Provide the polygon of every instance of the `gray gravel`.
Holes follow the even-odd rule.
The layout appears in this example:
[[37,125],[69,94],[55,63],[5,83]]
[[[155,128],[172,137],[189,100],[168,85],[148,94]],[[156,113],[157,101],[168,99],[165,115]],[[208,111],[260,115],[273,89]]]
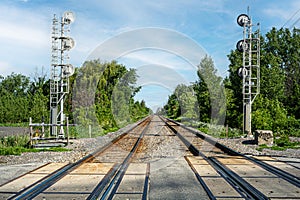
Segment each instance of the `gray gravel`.
[[[254,138],[248,137],[249,138],[245,138],[225,139],[213,139],[216,141],[234,150],[244,154],[255,155],[262,155],[278,157],[296,158],[300,158],[300,149],[288,149],[284,151],[277,151],[269,149],[264,149],[261,151],[257,151],[258,145],[254,144]],[[193,130],[212,138],[212,137],[205,134],[194,128],[190,128]],[[294,137],[289,139],[291,139],[291,141],[300,141],[300,138],[296,138]]]
[[[218,143],[219,142],[237,151],[245,154],[254,155],[264,155],[278,157],[298,158],[300,158],[300,149],[288,149],[284,151],[279,151],[268,149],[264,149],[261,151],[255,150],[259,147],[257,146],[259,145],[251,144],[252,138],[240,138],[236,139],[218,139]],[[242,144],[245,143],[247,144]]]
[[5,156],[0,156],[0,166],[5,165],[13,165],[18,164],[35,163],[64,162],[74,162],[79,159],[90,153],[94,152],[96,149],[101,147],[108,143],[121,134],[125,132],[133,126],[135,125],[133,124],[125,127],[115,132],[109,133],[107,135],[94,138],[85,138],[73,140],[70,140],[70,145],[66,147],[72,151],[64,152],[43,152],[31,153],[33,152],[24,153],[20,156],[13,155]]

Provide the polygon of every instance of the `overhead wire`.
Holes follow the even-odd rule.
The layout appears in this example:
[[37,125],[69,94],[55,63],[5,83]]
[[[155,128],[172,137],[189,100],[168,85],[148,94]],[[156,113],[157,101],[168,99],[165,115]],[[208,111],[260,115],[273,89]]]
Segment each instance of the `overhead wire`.
[[[287,21],[283,24],[281,28],[284,28],[300,11],[300,7]],[[300,21],[300,16],[296,21],[296,22],[291,25],[293,26],[290,26],[289,30],[291,28]]]
[[296,24],[300,21],[300,17],[298,17],[298,19],[288,28],[290,29],[294,27],[295,27]]

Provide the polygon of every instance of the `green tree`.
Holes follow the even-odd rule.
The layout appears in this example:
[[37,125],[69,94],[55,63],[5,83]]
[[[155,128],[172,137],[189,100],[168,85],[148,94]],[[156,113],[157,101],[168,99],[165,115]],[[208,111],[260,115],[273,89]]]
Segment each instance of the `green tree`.
[[225,93],[222,83],[222,78],[217,75],[217,71],[214,65],[212,58],[206,55],[201,61],[198,67],[198,71],[197,72],[199,79],[194,85],[194,88],[196,93],[199,106],[200,116],[200,121],[206,122],[210,122],[214,124],[220,124],[225,123],[221,120],[225,119],[226,104]]
[[113,115],[116,121],[116,122],[119,126],[123,126],[128,123],[132,122],[132,117],[130,114],[130,110],[135,115],[139,114],[134,110],[139,108],[133,106],[134,102],[133,97],[138,89],[140,88],[135,88],[134,84],[136,83],[136,70],[132,69],[131,69],[125,73],[119,80],[116,85],[113,89],[112,98],[112,109]]
[[269,99],[260,95],[256,100],[253,106],[253,110],[254,110],[252,114],[253,121],[252,119],[253,127],[254,129],[265,130],[272,130],[276,133],[281,131],[282,130],[287,130],[288,128],[289,122],[286,109],[285,109],[280,101],[276,99]]
[[177,119],[181,114],[181,110],[179,102],[176,95],[173,92],[173,94],[169,96],[167,103],[164,107],[164,108],[166,111],[167,116],[172,119]]
[[236,51],[231,51],[228,57],[230,63],[228,73],[229,71],[229,77],[224,78],[224,84],[226,92],[226,103],[227,107],[226,112],[226,121],[225,123],[232,127],[238,128],[242,128],[243,124],[242,125],[243,106],[242,85],[242,79],[238,76],[237,72],[238,68],[242,66],[242,55],[239,51],[235,50]]
[[36,91],[34,95],[32,95],[31,100],[31,104],[29,112],[29,116],[33,118],[31,119],[35,122],[42,122],[43,119],[46,123],[49,118],[49,111],[48,107],[49,107],[47,103],[49,98],[47,97],[49,96],[44,96],[43,92],[42,87]]
[[[95,100],[97,88],[98,81],[103,73],[105,67],[103,63],[100,62],[100,60],[89,61],[85,62],[81,68],[75,70],[75,74],[71,77],[70,81],[71,85],[71,90],[70,88],[71,93],[68,97],[66,101],[67,104],[72,114],[71,118],[73,118],[74,122],[79,125],[82,132],[86,129],[87,130],[89,125],[92,125],[93,127],[97,127],[99,123],[97,117]],[[70,108],[72,104],[71,109]]]
[[5,91],[16,96],[26,96],[27,94],[28,88],[29,90],[30,81],[29,77],[24,76],[24,75],[12,73],[12,74],[3,79],[3,76],[0,85],[1,89],[0,92],[4,92]]
[[28,93],[30,83],[30,79],[24,75],[11,73],[13,74],[6,77],[1,77],[0,88],[0,109],[1,117],[0,115],[1,122],[8,123],[25,122],[29,120],[29,106],[30,96]]
[[[272,28],[266,35],[261,37],[261,44],[260,75],[261,85],[260,89],[261,93],[258,98],[254,101],[252,119],[252,129],[271,129],[274,131],[278,131],[281,129],[289,129],[287,124],[291,124],[290,121],[294,121],[294,116],[299,119],[300,104],[298,100],[300,98],[299,83],[300,67],[299,69],[300,61],[299,57],[300,41],[299,29],[294,29],[292,32],[287,29],[278,29]],[[226,87],[227,101],[227,113],[226,117],[229,125],[232,127],[241,127],[242,121],[243,106],[242,103],[242,80],[238,77],[236,72],[238,68],[242,63],[242,54],[236,50],[231,52],[228,56],[230,62],[229,69],[229,76],[223,81]]]
[[197,105],[197,99],[194,93],[194,91],[193,86],[187,86],[183,84],[181,84],[177,86],[174,92],[180,105],[180,117],[190,119],[197,119],[199,118],[198,113],[199,113]]
[[[267,54],[265,57],[266,59],[271,58],[276,61],[274,66],[273,62],[269,62],[267,66],[275,67],[280,68],[280,70],[276,69],[276,74],[280,74],[282,76],[274,76],[274,72],[271,76],[277,83],[277,88],[283,88],[283,92],[281,91],[277,93],[274,97],[284,103],[284,105],[288,111],[290,115],[296,116],[296,118],[300,118],[300,104],[298,100],[300,97],[300,92],[299,87],[300,81],[299,77],[300,73],[300,67],[299,69],[300,61],[300,51],[299,53],[300,45],[300,29],[294,29],[291,31],[288,29],[284,29],[282,28],[278,30],[276,28],[272,28],[271,31],[266,34],[266,43],[264,49]],[[268,89],[270,90],[270,86]]]
[[107,130],[114,129],[129,123],[133,120],[138,119],[147,113],[142,114],[135,109],[138,109],[146,111],[147,109],[136,106],[138,103],[134,101],[133,97],[140,89],[139,87],[135,87],[137,76],[135,70],[131,69],[128,70],[124,65],[119,64],[115,61],[104,63],[98,60],[86,62],[76,73],[76,77],[73,84],[74,89],[72,93],[72,103],[73,101],[72,109],[76,118],[78,123],[84,126],[90,125],[97,126],[101,129]]

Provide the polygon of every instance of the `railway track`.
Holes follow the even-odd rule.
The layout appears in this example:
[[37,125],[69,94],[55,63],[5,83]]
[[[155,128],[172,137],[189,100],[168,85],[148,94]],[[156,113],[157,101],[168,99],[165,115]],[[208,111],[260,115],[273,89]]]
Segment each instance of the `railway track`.
[[257,165],[258,165],[268,171],[284,179],[294,185],[298,187],[300,187],[300,180],[299,176],[296,176],[267,163],[260,160],[254,157],[247,156],[233,150],[229,148],[198,132],[197,132],[190,128],[183,125],[180,125],[176,122],[172,120],[168,120],[183,128],[189,131],[205,141],[206,141],[212,145],[214,145],[218,149],[230,155],[235,156],[239,156],[246,159],[247,160],[252,162]]
[[[299,177],[300,173],[299,169],[283,163],[278,164],[273,158],[266,157],[262,159],[243,155],[217,142],[212,138],[202,133],[171,120],[156,116],[152,116],[141,121],[134,127],[116,138],[110,143],[74,163],[49,163],[0,187],[0,199],[55,199],[59,198],[72,199],[194,199],[300,199]],[[276,167],[271,163],[277,163]]]
[[[96,185],[95,189],[90,193],[79,192],[81,195],[88,199],[98,199],[104,190],[102,199],[111,199],[113,195],[111,190],[115,191],[118,186],[116,183],[120,182],[124,176],[124,172],[127,170],[129,163],[137,148],[151,120],[150,116],[139,123],[134,127],[125,133],[116,138],[110,143],[101,148],[89,155],[88,155],[74,163],[64,165],[55,170],[51,173],[37,181],[31,184],[19,191],[7,199],[27,199],[40,198],[44,199],[47,194],[53,194],[53,192],[47,192],[52,186],[60,181],[65,181],[64,178],[69,175],[73,172],[81,168],[85,168],[84,164],[100,163],[98,158],[108,158],[108,156],[111,161],[111,155],[115,155],[114,156],[113,164],[106,166],[106,168],[110,168],[106,175],[100,183]],[[130,151],[120,151],[120,146],[127,148],[133,146]],[[103,166],[96,165],[96,167],[103,168]],[[43,193],[43,198],[38,196]],[[55,193],[59,196],[59,191]],[[85,195],[90,194],[87,196]]]
[[[300,199],[299,191],[300,185],[300,178],[299,180],[300,171],[294,168],[295,175],[271,165],[258,159],[244,155],[229,148],[217,142],[213,139],[199,132],[178,123],[172,120],[161,118],[172,131],[178,136],[191,152],[193,156],[187,156],[186,159],[201,185],[205,188],[210,199],[216,199],[216,197],[195,168],[194,163],[196,155],[196,160],[200,161],[206,165],[211,166],[215,172],[216,172],[225,179],[230,186],[235,189],[239,196],[234,196],[234,198],[257,199],[268,199],[272,198],[277,199]],[[263,179],[262,174],[273,179],[274,182],[267,182],[259,181],[259,178]],[[283,188],[280,195],[275,193],[277,192],[275,188],[279,186]],[[236,170],[237,168],[245,166],[244,170]],[[251,171],[251,176],[247,171],[247,170]],[[191,133],[195,137],[191,137]],[[287,191],[291,191],[288,194]],[[218,198],[222,198],[220,195]],[[250,179],[255,179],[254,181]]]

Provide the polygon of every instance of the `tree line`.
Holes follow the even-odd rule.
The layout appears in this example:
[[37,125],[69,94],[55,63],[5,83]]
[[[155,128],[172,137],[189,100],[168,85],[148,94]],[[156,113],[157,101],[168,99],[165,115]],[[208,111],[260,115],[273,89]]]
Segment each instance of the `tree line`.
[[[263,129],[272,130],[277,133],[287,133],[291,135],[300,135],[300,35],[300,29],[279,29],[273,28],[261,38],[260,76],[260,93],[252,105],[252,130],[259,129]],[[189,95],[189,102],[194,102],[195,97],[198,100],[194,106],[196,111],[192,118],[206,123],[227,124],[231,127],[242,129],[243,123],[243,108],[242,85],[242,80],[238,75],[237,70],[242,64],[242,53],[237,50],[231,50],[228,56],[229,62],[229,75],[223,79],[217,75],[212,58],[207,56],[202,60],[198,66],[198,80],[191,86],[184,86],[194,88],[194,95]],[[176,92],[177,88],[174,93],[169,96],[169,100],[163,109],[167,116],[175,119],[186,117],[182,107],[184,102]],[[184,87],[179,84],[178,88]],[[218,121],[223,118],[224,120]]]
[[6,77],[0,76],[0,123],[15,123],[28,122],[30,116],[32,116],[34,120],[38,120],[41,121],[43,117],[48,117],[48,99],[47,95],[49,94],[49,81],[46,80],[46,76],[42,76],[35,78],[31,81],[29,77],[19,74],[12,73]]
[[[134,100],[135,93],[139,92],[140,88],[135,86],[137,78],[135,69],[128,69],[123,65],[119,64],[115,61],[109,62],[101,62],[100,60],[86,61],[81,68],[76,68],[74,75],[69,78],[70,82],[70,91],[65,101],[65,112],[71,121],[69,123],[79,123],[84,126],[95,124],[102,130],[114,129],[147,116],[151,111],[146,105],[144,101],[139,102]],[[49,109],[50,81],[44,73],[31,78],[21,74],[13,73],[5,77],[0,76],[0,124],[28,122],[31,116],[33,121],[38,123],[44,121],[46,124],[49,120]]]

